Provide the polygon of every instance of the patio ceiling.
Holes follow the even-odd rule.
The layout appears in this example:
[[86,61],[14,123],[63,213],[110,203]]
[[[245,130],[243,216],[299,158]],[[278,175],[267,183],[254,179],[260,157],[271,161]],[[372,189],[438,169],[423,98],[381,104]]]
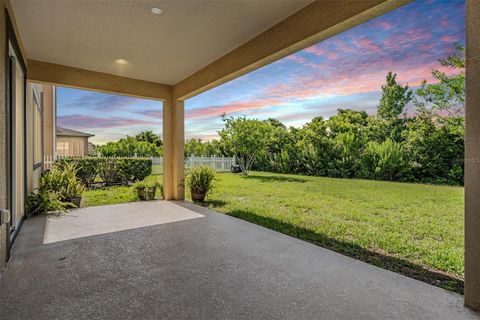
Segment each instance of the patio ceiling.
[[[24,54],[28,60],[28,76],[30,80],[150,98],[170,99],[172,91],[175,99],[183,100],[290,54],[405,4],[412,0],[326,0],[313,2],[309,0],[280,1],[62,1],[11,0],[19,35],[24,47]],[[151,12],[151,8],[159,8],[163,12],[158,15]],[[126,64],[115,63],[119,59],[127,60]]]
[[[13,6],[22,40],[29,59],[37,60],[159,83],[173,85],[188,76],[291,15],[311,2],[313,0],[281,1],[152,1],[68,1],[60,0],[48,1],[26,0],[13,0]],[[128,61],[127,65],[115,64],[116,59],[124,59]],[[158,15],[151,12],[153,7],[162,9],[162,13]]]

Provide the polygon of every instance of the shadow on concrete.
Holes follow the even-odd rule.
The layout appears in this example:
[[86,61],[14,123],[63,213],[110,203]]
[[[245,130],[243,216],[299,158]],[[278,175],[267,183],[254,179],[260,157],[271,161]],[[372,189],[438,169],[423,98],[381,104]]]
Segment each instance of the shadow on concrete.
[[[463,294],[464,288],[464,282],[463,280],[435,270],[431,270],[403,259],[387,255],[383,253],[366,249],[358,245],[332,238],[322,233],[318,233],[308,229],[300,227],[278,220],[268,217],[260,216],[254,212],[236,209],[226,212],[225,214],[250,222],[317,245],[355,259],[374,265],[378,267],[398,273],[448,290]],[[207,202],[202,206],[208,206]],[[190,209],[195,211],[195,209],[190,207]]]

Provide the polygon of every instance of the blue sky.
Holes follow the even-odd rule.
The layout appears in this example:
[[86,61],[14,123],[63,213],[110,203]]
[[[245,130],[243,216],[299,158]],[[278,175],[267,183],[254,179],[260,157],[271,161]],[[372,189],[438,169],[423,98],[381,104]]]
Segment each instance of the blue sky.
[[[280,60],[188,100],[185,107],[185,132],[187,138],[196,137],[209,140],[217,137],[217,132],[224,126],[219,116],[224,112],[231,116],[244,116],[261,119],[271,117],[278,118],[287,125],[301,126],[317,115],[327,117],[336,113],[337,108],[350,108],[374,113],[379,100],[381,87],[389,70],[398,74],[396,79],[415,88],[423,79],[432,80],[431,69],[441,69],[447,72],[453,71],[441,67],[437,60],[454,52],[455,42],[465,43],[465,9],[463,0],[438,1],[417,1]],[[65,88],[57,88],[57,121],[58,125],[95,134],[91,142],[102,143],[146,130],[161,133],[161,102]]]

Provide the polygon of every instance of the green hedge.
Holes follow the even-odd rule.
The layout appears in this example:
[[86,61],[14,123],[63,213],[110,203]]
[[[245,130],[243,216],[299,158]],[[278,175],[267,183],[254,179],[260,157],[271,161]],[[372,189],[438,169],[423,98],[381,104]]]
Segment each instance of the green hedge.
[[77,176],[88,188],[96,179],[98,177],[107,184],[113,184],[122,183],[126,184],[130,181],[140,181],[144,179],[152,173],[152,160],[147,158],[107,158],[86,157],[82,158],[66,158],[56,161],[56,163],[60,168],[64,167],[65,163],[74,163],[78,169]]

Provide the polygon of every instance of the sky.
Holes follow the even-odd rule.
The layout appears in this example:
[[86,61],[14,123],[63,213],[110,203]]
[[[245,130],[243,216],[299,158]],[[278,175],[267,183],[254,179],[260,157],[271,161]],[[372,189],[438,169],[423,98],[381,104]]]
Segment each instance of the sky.
[[[187,100],[185,106],[185,138],[215,139],[223,126],[220,116],[223,112],[230,116],[245,116],[258,119],[277,118],[288,126],[301,126],[317,116],[328,117],[335,114],[338,108],[347,108],[375,113],[381,94],[381,86],[385,81],[386,74],[390,71],[397,73],[397,81],[415,88],[424,79],[432,81],[431,71],[435,69],[453,72],[440,66],[437,60],[455,52],[455,43],[465,43],[465,5],[463,0],[421,0],[400,8],[275,62],[241,77]],[[65,88],[57,88],[57,125],[95,134],[91,141],[100,144],[145,130],[162,133],[161,102],[108,94]]]

